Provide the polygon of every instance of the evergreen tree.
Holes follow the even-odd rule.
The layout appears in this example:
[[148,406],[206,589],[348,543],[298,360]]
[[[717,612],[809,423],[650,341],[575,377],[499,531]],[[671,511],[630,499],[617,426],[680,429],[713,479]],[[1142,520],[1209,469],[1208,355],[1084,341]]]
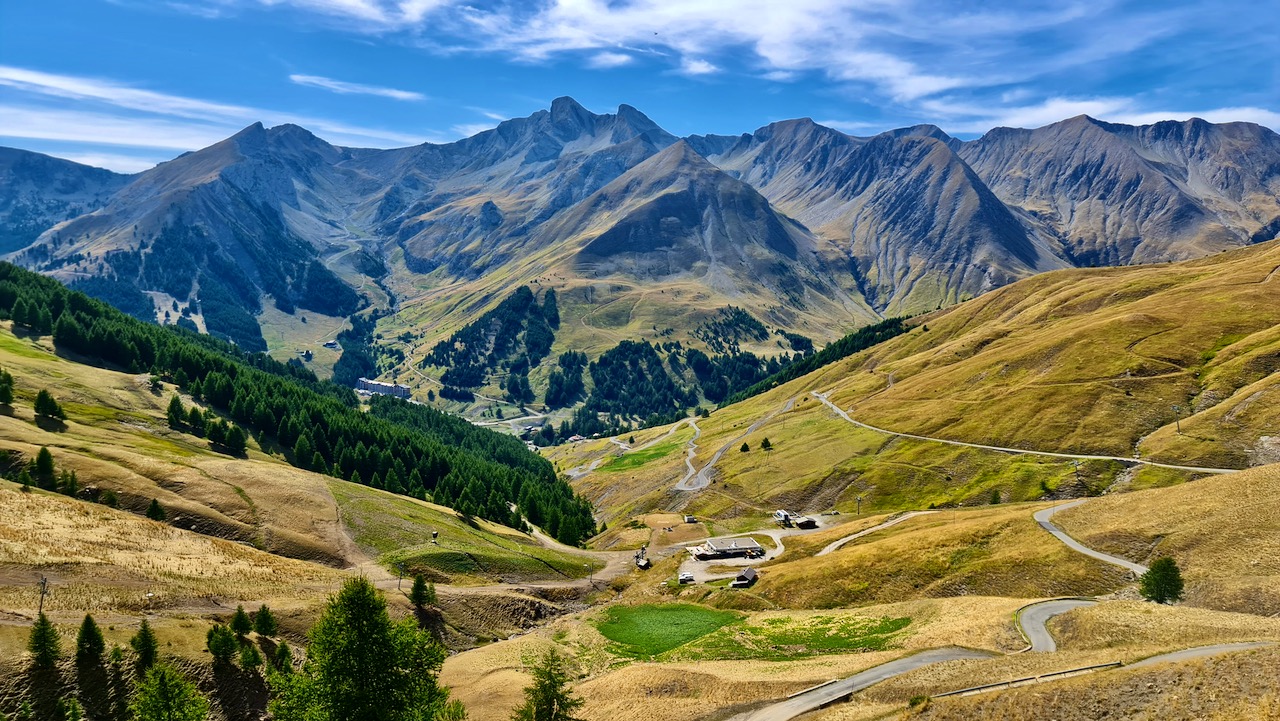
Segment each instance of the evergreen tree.
[[310,642],[304,667],[299,673],[272,675],[271,682],[276,695],[269,707],[276,721],[423,721],[464,718],[459,704],[448,701],[448,690],[438,686],[436,679],[444,658],[444,650],[411,621],[391,622],[384,598],[365,577],[349,579],[338,594],[331,599],[321,617],[309,633]]
[[54,460],[48,448],[42,446],[37,454],[35,464],[35,473],[37,478],[44,480],[53,478],[55,473],[55,467]]
[[65,413],[59,404],[46,389],[41,389],[38,393],[34,403],[34,408],[36,415],[56,419],[66,419]]
[[238,426],[232,425],[228,430],[226,435],[225,446],[231,454],[237,456],[244,455],[247,451],[247,436],[244,430]]
[[428,583],[422,574],[415,574],[412,589],[410,595],[410,601],[417,609],[421,610],[427,606],[435,606],[438,602],[438,600],[434,584]]
[[241,644],[239,658],[240,666],[244,671],[253,672],[263,665],[263,659],[257,647],[250,643]]
[[86,614],[78,633],[76,644],[76,660],[78,665],[83,667],[99,666],[106,648],[104,639],[100,629],[90,614]]
[[739,451],[745,453],[749,451],[749,444],[745,441],[740,447]]
[[274,668],[280,673],[287,674],[292,673],[293,669],[293,662],[291,649],[286,642],[281,641],[277,647],[273,661]]
[[150,667],[138,687],[130,708],[134,721],[205,721],[209,711],[208,701],[199,693],[198,689],[170,665],[162,663]]
[[153,498],[150,503],[145,513],[146,517],[154,521],[162,522],[166,520],[167,514],[157,499]]
[[222,624],[216,624],[208,630],[206,637],[206,646],[216,666],[230,664],[239,646],[234,633],[226,626]]
[[761,449],[768,451],[772,449],[772,445],[769,439],[766,436],[762,441],[760,445]]
[[1147,572],[1142,575],[1139,580],[1139,591],[1144,598],[1161,604],[1178,602],[1182,598],[1184,585],[1179,568],[1172,557],[1164,556],[1154,560]]
[[188,413],[187,420],[187,425],[189,426],[191,433],[197,436],[203,436],[205,431],[206,423],[205,418],[199,408],[193,405]]
[[179,430],[185,425],[187,412],[179,396],[175,393],[170,402],[167,411],[167,418],[170,429]]
[[34,667],[45,669],[53,668],[61,655],[60,635],[44,613],[40,613],[31,631],[27,648],[31,654]]
[[553,329],[558,329],[560,325],[560,315],[558,309],[557,297],[555,289],[548,289],[545,294],[542,309],[544,317],[548,325]]
[[13,378],[6,372],[0,371],[0,405],[11,405],[14,399],[13,390]]
[[230,628],[238,636],[243,637],[253,630],[253,625],[248,615],[245,611],[242,605],[238,605],[230,621]]
[[263,604],[257,612],[253,620],[253,629],[259,636],[268,637],[275,636],[278,630],[278,625],[272,612],[266,604]]
[[513,721],[581,721],[572,714],[585,703],[582,699],[574,697],[568,687],[570,676],[563,659],[552,649],[531,668],[533,683],[524,689],[525,703],[516,709],[512,717]]
[[158,641],[148,622],[145,618],[141,624],[139,630],[130,640],[130,645],[137,656],[137,667],[141,672],[151,668],[156,661],[158,652]]

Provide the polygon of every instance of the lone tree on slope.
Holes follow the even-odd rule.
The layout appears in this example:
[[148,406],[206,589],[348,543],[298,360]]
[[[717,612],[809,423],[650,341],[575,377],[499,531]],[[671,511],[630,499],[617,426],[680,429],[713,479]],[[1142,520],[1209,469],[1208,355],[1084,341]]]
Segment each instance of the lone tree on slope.
[[44,613],[40,613],[33,627],[29,638],[28,649],[32,656],[32,661],[36,667],[44,669],[53,668],[61,655],[60,638],[57,631]]
[[66,416],[60,405],[46,389],[40,389],[34,402],[34,411],[39,416],[61,420],[65,420]]
[[1144,598],[1161,604],[1177,602],[1182,599],[1184,585],[1179,568],[1172,557],[1165,556],[1159,558],[1154,561],[1147,572],[1139,578],[1139,591]]
[[573,696],[568,686],[569,674],[562,657],[552,649],[532,667],[533,682],[524,689],[525,700],[524,704],[516,708],[512,717],[512,721],[580,721],[573,713],[585,703],[582,699]]

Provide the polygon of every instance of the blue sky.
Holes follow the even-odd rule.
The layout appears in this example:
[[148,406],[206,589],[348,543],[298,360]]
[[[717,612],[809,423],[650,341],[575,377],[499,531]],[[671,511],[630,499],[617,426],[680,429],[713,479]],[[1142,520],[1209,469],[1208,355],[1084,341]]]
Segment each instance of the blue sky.
[[776,120],[806,116],[858,136],[927,121],[967,138],[997,126],[1035,127],[1083,113],[1111,121],[1141,123],[1198,116],[1214,121],[1248,120],[1280,129],[1280,69],[1274,36],[1280,9],[1272,0],[1028,2],[853,0],[526,0],[513,2],[413,0],[0,0],[0,143],[130,172],[214,142],[259,119],[267,125],[294,122],[339,145],[386,147],[453,140],[548,106],[556,96],[570,95],[598,113],[631,103],[673,133],[742,133]]

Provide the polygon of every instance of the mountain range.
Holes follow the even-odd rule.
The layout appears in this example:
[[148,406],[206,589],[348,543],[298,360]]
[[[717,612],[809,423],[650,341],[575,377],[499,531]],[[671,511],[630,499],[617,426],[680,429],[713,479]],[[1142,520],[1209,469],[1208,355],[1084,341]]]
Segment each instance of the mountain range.
[[726,304],[740,307],[774,327],[826,340],[881,317],[932,310],[1049,269],[1182,260],[1280,236],[1280,134],[1250,123],[1164,122],[1134,128],[1081,116],[1033,130],[999,128],[964,142],[929,124],[858,138],[804,119],[778,122],[744,135],[675,137],[628,104],[611,114],[594,114],[567,96],[546,109],[456,142],[382,150],[335,147],[300,127],[253,125],[221,142],[129,177],[21,150],[0,149],[0,249],[25,266],[74,282],[141,315],[187,314],[198,326],[248,345],[265,347],[257,326],[264,307],[344,316],[371,302],[426,341],[436,339],[474,319],[520,283],[558,289],[569,344],[590,351],[638,334],[683,337]]

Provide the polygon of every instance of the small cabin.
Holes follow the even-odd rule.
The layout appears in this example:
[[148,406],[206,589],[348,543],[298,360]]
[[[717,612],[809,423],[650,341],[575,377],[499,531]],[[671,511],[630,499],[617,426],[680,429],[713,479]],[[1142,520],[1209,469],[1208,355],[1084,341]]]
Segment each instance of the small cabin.
[[813,529],[818,527],[818,521],[814,518],[810,516],[803,516],[794,520],[794,522],[796,527],[800,529]]
[[746,588],[751,586],[758,580],[758,574],[754,568],[746,568],[738,574],[738,575],[730,584],[730,588]]

